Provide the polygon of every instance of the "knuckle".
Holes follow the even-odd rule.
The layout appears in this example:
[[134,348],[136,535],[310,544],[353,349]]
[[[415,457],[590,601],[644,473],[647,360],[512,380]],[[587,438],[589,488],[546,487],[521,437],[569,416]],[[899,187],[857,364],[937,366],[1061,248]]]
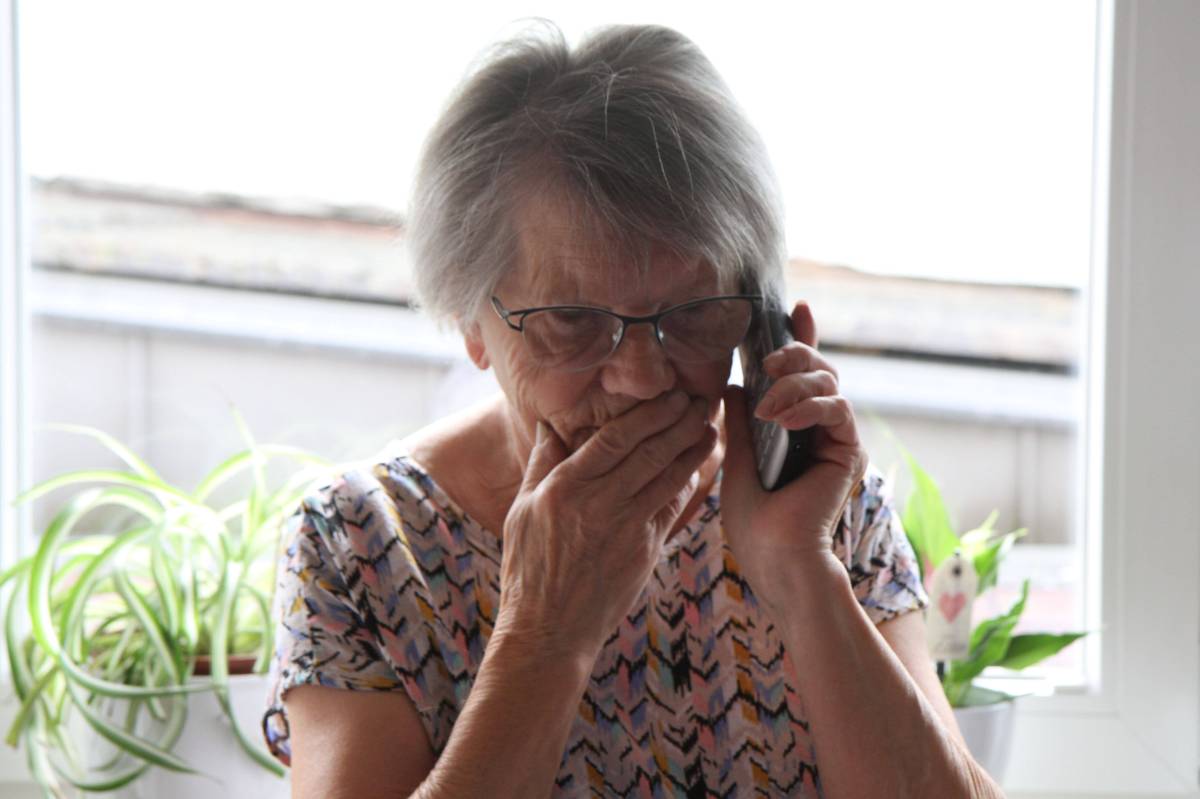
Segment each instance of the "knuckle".
[[790,342],[783,347],[784,359],[785,367],[789,369],[799,369],[804,367],[808,361],[808,356],[803,344],[799,342]]
[[620,456],[628,450],[626,435],[615,425],[609,424],[599,429],[593,436],[596,446],[602,453]]
[[659,441],[654,441],[640,447],[638,451],[639,457],[643,464],[650,470],[655,473],[661,473],[670,463],[670,459],[663,445]]
[[557,505],[562,495],[561,483],[552,477],[548,477],[535,488],[534,493],[542,502],[551,506]]
[[836,392],[838,386],[836,377],[828,371],[821,370],[813,373],[813,380],[818,390],[823,393],[830,394]]
[[869,455],[864,447],[859,446],[856,451],[855,472],[857,481],[861,481],[865,478],[869,465]]

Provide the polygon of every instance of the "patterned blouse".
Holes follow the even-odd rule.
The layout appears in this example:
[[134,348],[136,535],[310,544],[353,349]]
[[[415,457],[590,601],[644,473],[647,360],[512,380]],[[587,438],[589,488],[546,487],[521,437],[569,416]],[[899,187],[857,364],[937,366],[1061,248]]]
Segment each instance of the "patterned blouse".
[[[552,796],[663,797],[822,796],[819,765],[804,706],[788,674],[794,673],[778,632],[743,579],[722,535],[718,479],[696,517],[666,544],[647,587],[597,659],[568,737]],[[435,753],[443,751],[482,660],[499,604],[502,541],[461,510],[402,449],[379,462],[346,472],[310,493],[289,520],[278,571],[275,613],[279,623],[263,729],[270,752],[287,765],[291,755],[284,694],[292,686],[311,683],[351,690],[404,691],[415,705]],[[872,464],[847,506],[832,545],[847,569],[860,605],[875,624],[929,604],[883,475]]]

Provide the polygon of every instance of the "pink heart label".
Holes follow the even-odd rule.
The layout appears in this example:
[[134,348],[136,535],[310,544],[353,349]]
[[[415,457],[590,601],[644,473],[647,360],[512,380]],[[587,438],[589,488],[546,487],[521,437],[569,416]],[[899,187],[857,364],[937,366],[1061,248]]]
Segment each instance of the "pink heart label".
[[963,592],[957,592],[952,594],[948,593],[941,596],[939,600],[939,608],[947,622],[952,622],[962,610],[966,603],[967,599]]

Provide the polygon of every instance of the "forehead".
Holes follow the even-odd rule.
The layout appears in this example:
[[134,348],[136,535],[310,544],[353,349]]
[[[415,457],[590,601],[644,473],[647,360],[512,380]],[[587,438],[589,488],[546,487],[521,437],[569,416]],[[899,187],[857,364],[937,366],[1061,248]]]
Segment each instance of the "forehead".
[[575,202],[556,193],[546,193],[531,198],[514,209],[514,223],[517,243],[514,269],[505,281],[506,287],[529,298],[557,302],[581,302],[592,304],[642,303],[719,293],[722,289],[715,269],[698,257],[683,256],[662,244],[648,241],[631,242],[601,225]]

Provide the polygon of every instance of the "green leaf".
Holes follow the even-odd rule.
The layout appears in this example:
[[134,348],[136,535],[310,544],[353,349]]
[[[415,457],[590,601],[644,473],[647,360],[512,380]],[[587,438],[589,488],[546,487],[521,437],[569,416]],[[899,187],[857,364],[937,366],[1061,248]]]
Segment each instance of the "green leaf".
[[1021,596],[1008,612],[979,624],[973,632],[968,657],[962,660],[952,660],[948,678],[959,683],[967,683],[989,666],[996,664],[1004,658],[1010,642],[1013,630],[1023,612],[1028,595],[1030,580],[1023,581]]
[[259,649],[253,669],[253,673],[264,673],[274,650],[272,637],[273,623],[270,607],[270,601],[266,594],[248,583],[243,583],[241,589],[251,595],[255,601],[262,626],[262,633],[259,644]]
[[1008,693],[970,684],[969,684],[961,696],[958,703],[952,703],[952,707],[973,707],[990,705],[1013,700],[1017,697]]
[[150,480],[161,483],[162,479],[147,463],[122,443],[104,431],[91,427],[82,425],[59,423],[50,423],[44,426],[48,429],[76,433],[93,437],[112,452],[138,474]]
[[973,562],[978,578],[976,597],[997,584],[998,567],[1017,539],[1027,534],[1027,530],[1022,528],[1004,535],[997,540],[985,546],[974,558]]
[[232,455],[206,475],[194,491],[193,496],[197,502],[204,502],[214,490],[254,463],[255,452],[268,457],[285,457],[299,462],[321,467],[328,467],[331,463],[326,459],[309,453],[299,448],[279,445],[259,445],[253,450],[248,449]]
[[[185,685],[156,688],[141,688],[99,679],[78,666],[64,649],[60,635],[53,622],[50,604],[50,586],[57,549],[62,541],[85,514],[130,490],[121,486],[105,489],[92,488],[75,495],[55,517],[45,532],[32,559],[28,595],[33,635],[42,649],[59,663],[67,677],[96,693],[127,698],[161,695],[165,693],[204,690],[204,686],[197,687]],[[174,508],[156,523],[136,527],[117,537],[85,570],[71,591],[69,617],[73,625],[82,623],[82,599],[94,583],[100,569],[114,560],[125,548],[171,524],[175,520],[171,517],[186,511],[181,508]],[[65,633],[66,641],[72,640],[74,630],[68,629]]]
[[963,534],[960,538],[962,551],[965,556],[972,557],[982,550],[985,542],[995,534],[994,527],[999,513],[998,509],[994,509],[980,526]]
[[160,536],[153,542],[151,552],[151,566],[156,594],[162,611],[165,630],[168,637],[173,641],[179,636],[181,627],[180,589],[174,577],[174,571],[170,568],[168,555]]
[[[184,492],[160,480],[153,480],[138,475],[116,470],[88,469],[65,473],[46,480],[26,490],[14,499],[14,504],[19,504],[36,499],[60,487],[90,483],[108,483],[140,488],[155,496],[164,495],[190,502],[191,498]],[[134,507],[136,511],[142,508]]]
[[142,595],[132,584],[124,572],[116,571],[113,576],[118,591],[138,620],[149,641],[154,652],[168,671],[168,676],[172,684],[178,684],[182,679],[163,630],[153,615],[152,609]]
[[[160,743],[152,742],[131,733],[99,716],[91,707],[77,687],[68,681],[68,689],[72,694],[76,706],[87,721],[100,735],[128,753],[148,762],[170,770],[188,773],[196,773],[195,769],[171,752]],[[187,710],[177,710],[176,715],[180,720],[174,724],[169,723],[166,738],[177,736],[182,727],[182,718]],[[178,706],[187,704],[180,698],[174,704]],[[168,747],[173,743],[173,738],[167,745]]]
[[902,517],[902,524],[917,556],[923,581],[927,574],[962,545],[955,534],[939,488],[931,476],[922,469],[913,457],[904,450],[904,454],[914,478],[914,486],[905,504]]
[[33,721],[32,717],[37,705],[42,699],[42,694],[58,672],[57,668],[50,666],[35,682],[27,691],[19,710],[11,724],[5,738],[5,742],[10,746],[16,746],[18,739],[27,726]]
[[1012,637],[1004,658],[997,662],[995,666],[1016,670],[1021,670],[1056,654],[1075,641],[1086,636],[1088,632],[1074,632],[1059,634],[1047,634],[1043,633],[1018,635]]

